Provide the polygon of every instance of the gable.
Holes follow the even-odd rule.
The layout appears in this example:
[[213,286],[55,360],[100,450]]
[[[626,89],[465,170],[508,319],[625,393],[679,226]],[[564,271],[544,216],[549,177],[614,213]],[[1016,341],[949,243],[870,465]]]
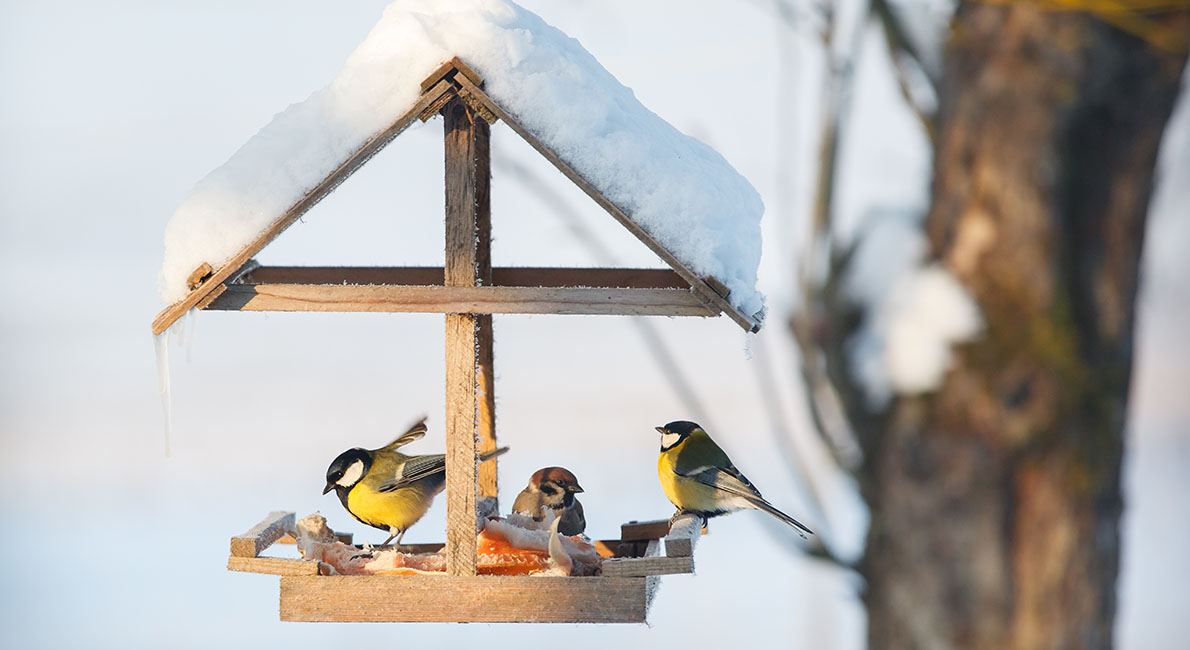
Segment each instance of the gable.
[[[391,7],[331,85],[280,114],[225,164],[204,178],[176,212],[167,229],[161,295],[176,306],[198,304],[187,280],[203,262],[213,267],[216,283],[227,279],[267,243],[411,123],[460,91],[516,131],[675,269],[681,268],[699,291],[715,285],[711,302],[728,295],[729,312],[755,325],[764,301],[754,287],[760,252],[759,219],[764,207],[754,189],[711,148],[677,131],[643,106],[579,45],[532,14],[510,3],[455,0],[414,11],[409,3]],[[480,91],[477,75],[452,77],[441,90],[423,84],[441,60],[463,52],[485,81]]]

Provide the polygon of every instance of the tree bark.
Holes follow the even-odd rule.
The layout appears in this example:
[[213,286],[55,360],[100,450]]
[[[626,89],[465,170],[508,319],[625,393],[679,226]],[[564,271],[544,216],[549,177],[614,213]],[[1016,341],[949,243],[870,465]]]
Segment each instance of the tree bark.
[[[962,349],[941,390],[928,396],[896,399],[875,423],[879,430],[860,437],[866,452],[860,485],[873,515],[861,569],[866,579],[871,648],[1101,648],[1112,646],[1122,507],[1120,472],[1131,363],[1139,261],[1158,145],[1178,91],[1187,53],[1165,51],[1082,12],[1048,12],[1021,2],[1013,5],[962,4],[955,15],[940,92],[932,204],[925,224],[934,255],[960,279],[979,304],[986,323],[983,337]],[[1164,28],[1190,30],[1189,14],[1184,10],[1155,17]]]

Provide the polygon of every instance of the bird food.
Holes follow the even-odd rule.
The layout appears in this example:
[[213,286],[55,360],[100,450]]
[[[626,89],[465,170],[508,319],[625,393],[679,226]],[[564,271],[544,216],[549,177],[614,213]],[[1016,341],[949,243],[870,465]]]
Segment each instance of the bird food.
[[[569,537],[558,534],[555,527],[514,514],[505,519],[488,519],[478,537],[478,574],[483,575],[523,575],[590,576],[599,572],[602,559],[593,544],[577,536]],[[359,548],[337,540],[321,515],[313,514],[297,522],[297,543],[304,560],[321,562],[329,567],[331,575],[422,575],[443,574],[446,570],[445,553],[415,553],[392,549]]]

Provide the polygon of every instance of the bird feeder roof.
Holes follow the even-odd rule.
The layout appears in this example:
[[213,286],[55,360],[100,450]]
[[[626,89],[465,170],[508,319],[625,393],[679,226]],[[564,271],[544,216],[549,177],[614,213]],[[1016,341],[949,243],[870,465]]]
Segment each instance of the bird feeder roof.
[[202,179],[180,205],[166,227],[164,260],[160,280],[160,295],[171,304],[153,326],[161,332],[191,307],[199,306],[255,254],[417,118],[429,119],[448,95],[461,94],[486,117],[506,122],[688,281],[704,303],[755,332],[763,318],[763,296],[755,289],[761,250],[760,221],[764,207],[758,192],[716,150],[681,132],[646,108],[577,42],[532,13],[506,0],[412,0],[393,3],[329,85],[278,114],[221,166]]

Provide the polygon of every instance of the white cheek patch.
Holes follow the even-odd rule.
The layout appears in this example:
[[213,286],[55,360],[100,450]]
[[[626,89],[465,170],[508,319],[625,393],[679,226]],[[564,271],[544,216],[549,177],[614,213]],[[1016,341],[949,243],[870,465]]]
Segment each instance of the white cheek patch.
[[362,461],[356,460],[347,469],[342,476],[336,483],[341,486],[346,487],[350,487],[354,485],[361,479],[364,472],[364,465]]
[[667,449],[675,445],[680,441],[681,437],[678,433],[667,432],[662,434],[662,437],[661,441],[663,449]]

